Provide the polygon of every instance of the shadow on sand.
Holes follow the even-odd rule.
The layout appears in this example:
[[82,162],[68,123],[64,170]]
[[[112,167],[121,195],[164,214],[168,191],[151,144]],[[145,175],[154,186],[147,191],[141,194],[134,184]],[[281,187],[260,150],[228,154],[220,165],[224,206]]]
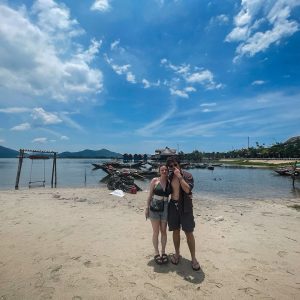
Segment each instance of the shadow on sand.
[[148,262],[148,266],[154,267],[153,268],[154,272],[159,273],[170,273],[174,272],[180,276],[186,281],[190,282],[194,284],[199,284],[204,281],[205,277],[205,275],[200,265],[200,271],[194,271],[192,268],[191,261],[183,257],[182,256],[178,265],[174,265],[171,261],[171,256],[173,255],[169,255],[169,261],[167,264],[159,265],[152,258],[152,260]]

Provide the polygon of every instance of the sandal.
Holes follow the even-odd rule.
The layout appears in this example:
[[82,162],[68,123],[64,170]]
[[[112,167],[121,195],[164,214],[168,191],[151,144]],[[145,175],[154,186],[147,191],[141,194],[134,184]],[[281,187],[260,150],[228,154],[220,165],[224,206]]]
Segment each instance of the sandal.
[[162,254],[161,258],[162,264],[167,264],[169,261],[168,256],[166,254]]
[[159,265],[163,264],[162,263],[162,259],[160,255],[158,254],[154,256],[154,261]]
[[179,262],[181,257],[180,255],[176,256],[178,255],[174,254],[171,256],[171,263],[175,265],[178,265]]
[[192,263],[192,269],[195,271],[199,271],[200,269],[200,265],[197,260],[196,262]]

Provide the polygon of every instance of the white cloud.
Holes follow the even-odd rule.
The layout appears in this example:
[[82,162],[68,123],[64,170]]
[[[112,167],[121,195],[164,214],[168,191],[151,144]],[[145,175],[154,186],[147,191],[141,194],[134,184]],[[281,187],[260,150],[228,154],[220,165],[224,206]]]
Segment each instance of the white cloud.
[[90,64],[98,52],[101,43],[92,39],[91,46],[86,50],[73,39],[83,32],[76,20],[70,18],[70,11],[62,4],[58,4],[51,0],[38,0],[33,6],[32,11],[28,12],[24,6],[19,11],[0,3],[0,14],[1,24],[0,37],[1,41],[0,62],[0,92],[7,91],[19,92],[31,96],[46,96],[53,99],[64,101],[86,97],[91,93],[96,93],[102,91],[102,74],[100,70],[91,68]]
[[47,143],[48,141],[46,137],[39,137],[41,138],[36,138],[32,140],[32,143],[36,143],[43,144]]
[[[172,78],[172,89],[170,89],[170,93],[174,95],[176,90],[182,91],[182,89],[179,89],[178,86],[184,84],[200,84],[207,89],[219,89],[223,87],[223,84],[219,84],[215,82],[213,73],[209,70],[205,69],[201,69],[197,67],[193,67],[187,64],[182,64],[178,66],[171,63],[165,58],[161,59],[161,64],[167,68],[173,70],[177,77]],[[184,88],[184,92],[193,92],[197,90],[193,87],[189,86]],[[185,97],[189,95],[183,95],[187,93],[177,93],[178,95],[183,94],[180,96]]]
[[135,75],[132,74],[132,72],[127,72],[126,77],[127,81],[132,83],[136,83]]
[[204,70],[204,71],[193,73],[187,76],[186,81],[190,83],[201,83],[206,82],[204,81],[212,82],[213,78],[213,74],[209,71],[208,70]]
[[42,121],[44,125],[48,125],[61,123],[62,121],[58,116],[52,113],[47,112],[42,108],[34,108],[32,114],[33,119],[36,120],[40,120]]
[[290,17],[292,10],[296,7],[300,5],[300,1],[296,0],[271,0],[267,1],[257,0],[242,0],[240,11],[234,20],[235,26],[231,32],[226,37],[225,41],[230,42],[240,42],[236,50],[236,55],[233,61],[236,61],[245,55],[252,56],[269,48],[272,44],[276,44],[280,43],[282,39],[289,37],[299,30],[299,23],[295,20],[291,20]]
[[215,103],[203,103],[199,106],[204,107],[210,107],[218,105],[214,102]]
[[13,114],[18,113],[22,113],[31,111],[30,109],[23,107],[9,107],[11,108],[0,109],[1,114],[2,113]]
[[145,89],[152,87],[156,87],[160,86],[161,82],[160,84],[160,80],[157,80],[157,82],[151,82],[144,78],[143,80],[142,78],[142,84],[143,84]]
[[[133,71],[129,71],[129,68],[131,68],[131,66],[130,64],[122,65],[118,65],[113,63],[113,59],[109,58],[106,53],[104,56],[104,58],[105,60],[118,75],[126,75],[126,80],[131,83],[135,84],[137,83],[135,75],[131,72]],[[144,82],[141,83],[145,84]]]
[[136,131],[137,134],[144,136],[150,136],[155,132],[159,132],[161,128],[162,128],[164,124],[169,118],[173,116],[176,110],[176,106],[173,102],[172,105],[166,112],[164,112],[162,116],[157,119],[153,121],[147,125],[137,130]]
[[202,112],[207,113],[207,112],[211,112],[213,110],[209,109],[205,108],[207,109],[203,109]]
[[111,65],[111,66],[114,71],[119,75],[125,74],[127,73],[129,68],[130,68],[130,65],[129,64],[121,66],[114,64]]
[[64,123],[70,127],[80,131],[83,132],[85,132],[84,128],[76,122],[69,117],[68,117],[66,113],[60,113],[59,116],[60,119],[63,120]]
[[25,131],[30,129],[31,128],[30,124],[26,122],[27,123],[23,123],[18,125],[11,128],[12,131]]
[[0,139],[0,143],[5,143],[5,140],[4,139]]
[[60,137],[61,140],[69,140],[69,138],[68,137],[63,135],[63,136]]
[[149,88],[151,86],[149,81],[145,79],[143,79],[142,82],[144,84],[144,88]]
[[265,81],[261,80],[258,80],[254,81],[250,84],[255,85],[262,85],[266,83]]
[[186,87],[185,90],[187,92],[196,92],[196,89],[194,87],[188,86],[190,87]]
[[220,24],[227,24],[229,21],[229,19],[227,15],[221,14],[222,15],[218,15],[216,18],[216,21]]
[[110,46],[111,50],[115,50],[113,49],[117,48],[118,44],[119,46],[120,40],[117,40],[112,43],[111,44],[111,48]]
[[223,14],[216,16],[211,18],[209,22],[209,24],[207,28],[209,29],[211,27],[216,26],[220,26],[228,24],[229,20],[229,17],[227,15]]
[[43,31],[51,34],[55,34],[56,39],[64,38],[63,33],[67,33],[69,37],[70,36],[74,36],[81,35],[84,31],[80,28],[77,20],[71,18],[69,9],[63,4],[59,4],[52,0],[37,0],[33,5],[32,9],[32,13],[38,17],[37,22],[38,27]]
[[188,96],[187,92],[181,90],[170,88],[170,92],[172,96],[173,95],[183,98],[189,98],[189,94]]
[[91,10],[96,10],[101,12],[105,12],[110,10],[111,9],[110,2],[109,0],[95,0],[95,1],[91,7]]

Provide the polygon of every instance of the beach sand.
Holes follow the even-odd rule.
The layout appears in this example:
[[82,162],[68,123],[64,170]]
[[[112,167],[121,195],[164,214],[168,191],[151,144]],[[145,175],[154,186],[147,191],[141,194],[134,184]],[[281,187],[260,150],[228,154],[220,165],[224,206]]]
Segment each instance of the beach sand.
[[[287,206],[293,203],[266,201],[255,201],[227,199],[203,199],[199,196],[194,199],[196,250],[197,257],[201,265],[201,270],[196,272],[191,269],[189,250],[182,234],[181,250],[182,258],[179,265],[156,265],[153,260],[153,249],[151,239],[152,231],[150,221],[145,221],[144,210],[147,193],[127,194],[122,198],[110,195],[108,190],[92,188],[64,189],[39,189],[0,192],[0,299],[152,299],[300,299],[300,212]],[[168,233],[167,253],[173,253],[172,236]]]

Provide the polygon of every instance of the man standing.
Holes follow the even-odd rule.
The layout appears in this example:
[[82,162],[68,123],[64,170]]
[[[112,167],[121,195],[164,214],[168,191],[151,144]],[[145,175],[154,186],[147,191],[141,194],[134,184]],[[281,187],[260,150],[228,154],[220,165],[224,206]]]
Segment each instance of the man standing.
[[195,225],[193,213],[192,194],[192,190],[194,185],[194,181],[192,175],[185,171],[181,170],[179,162],[176,157],[169,157],[167,160],[167,165],[170,171],[170,178],[172,189],[171,199],[169,203],[168,214],[168,221],[169,231],[173,231],[173,239],[175,250],[175,254],[171,258],[171,262],[176,265],[179,263],[180,257],[180,228],[184,231],[187,239],[187,243],[191,254],[192,266],[193,270],[197,271],[200,270],[200,266],[195,256],[195,239],[193,233]]

